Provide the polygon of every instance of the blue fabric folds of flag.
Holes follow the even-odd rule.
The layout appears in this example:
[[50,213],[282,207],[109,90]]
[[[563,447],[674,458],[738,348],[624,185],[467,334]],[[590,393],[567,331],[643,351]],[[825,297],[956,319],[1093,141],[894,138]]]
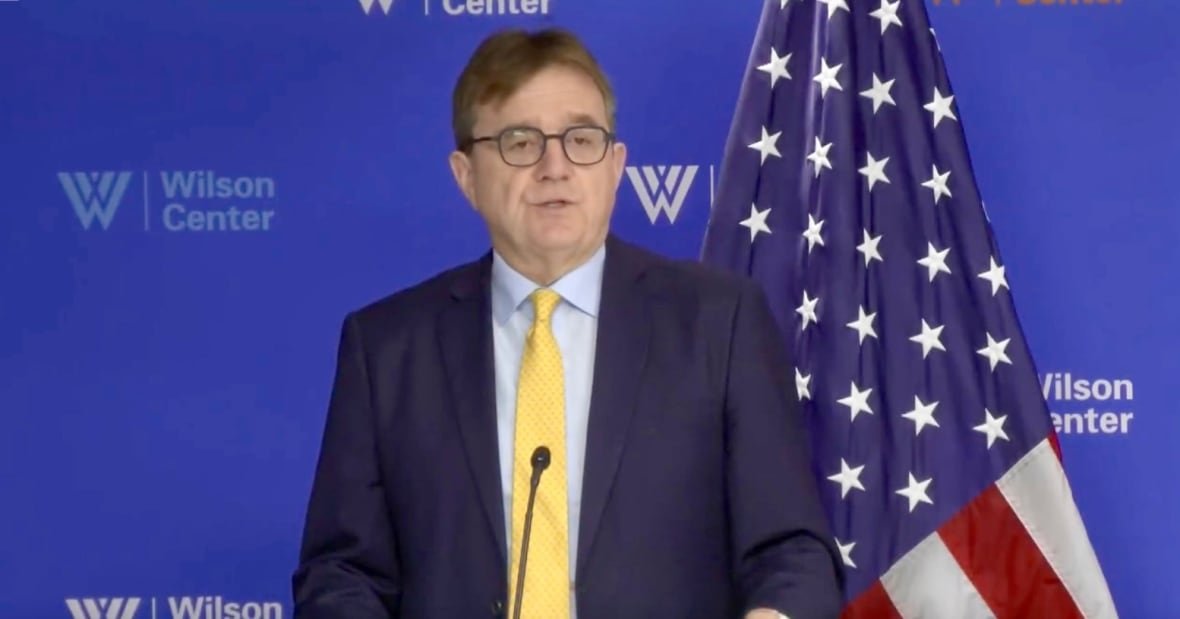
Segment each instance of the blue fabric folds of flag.
[[1051,421],[1013,305],[1003,263],[974,178],[955,99],[925,7],[919,0],[768,0],[759,23],[726,146],[718,188],[703,247],[702,261],[751,276],[762,284],[796,363],[795,382],[812,438],[813,469],[844,560],[850,616],[1114,616],[1114,607],[1061,469]]

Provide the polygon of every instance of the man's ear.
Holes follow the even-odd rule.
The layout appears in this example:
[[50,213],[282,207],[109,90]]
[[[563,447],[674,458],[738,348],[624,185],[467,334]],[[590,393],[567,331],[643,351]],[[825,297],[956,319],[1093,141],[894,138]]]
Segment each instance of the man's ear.
[[621,142],[614,142],[611,147],[613,151],[612,158],[613,172],[615,176],[615,184],[616,190],[619,185],[626,166],[627,149],[625,144]]
[[455,150],[449,156],[448,160],[455,182],[473,208],[477,205],[475,201],[474,182],[471,158],[467,154],[461,151]]

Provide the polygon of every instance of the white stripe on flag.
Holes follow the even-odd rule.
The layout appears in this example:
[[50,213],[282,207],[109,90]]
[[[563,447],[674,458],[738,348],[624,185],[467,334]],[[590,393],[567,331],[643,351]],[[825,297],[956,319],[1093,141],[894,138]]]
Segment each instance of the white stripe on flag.
[[1083,616],[1091,618],[1115,618],[1117,614],[1104,577],[1092,548],[1063,470],[1047,438],[1017,462],[997,483],[999,489],[1075,602]]
[[942,540],[938,533],[933,533],[922,541],[892,566],[881,578],[881,583],[901,616],[907,618],[954,618],[958,619],[993,618],[993,614]]

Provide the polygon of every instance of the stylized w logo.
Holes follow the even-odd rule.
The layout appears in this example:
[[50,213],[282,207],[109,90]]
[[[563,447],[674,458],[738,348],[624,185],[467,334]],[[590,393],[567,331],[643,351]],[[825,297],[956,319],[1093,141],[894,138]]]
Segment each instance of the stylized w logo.
[[379,4],[384,14],[388,15],[392,7],[394,0],[359,0],[361,6],[366,15],[370,14],[374,4]]
[[84,598],[82,599],[67,599],[66,604],[73,619],[133,619],[141,602],[141,598]]
[[664,212],[670,222],[674,224],[699,167],[695,165],[682,166],[678,165],[662,166],[629,166],[625,169],[652,224],[655,224],[660,212]]
[[131,172],[76,172],[72,173],[58,172],[58,178],[84,228],[89,229],[94,217],[98,218],[104,230],[108,228],[122,199],[132,174]]

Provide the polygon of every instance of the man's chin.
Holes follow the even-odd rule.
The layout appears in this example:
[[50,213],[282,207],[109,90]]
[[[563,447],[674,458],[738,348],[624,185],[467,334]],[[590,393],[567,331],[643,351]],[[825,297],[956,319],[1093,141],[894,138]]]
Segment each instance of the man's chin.
[[553,225],[544,227],[538,230],[534,230],[529,240],[529,247],[540,253],[556,255],[575,253],[586,244],[586,235],[580,230],[574,229],[570,226]]

